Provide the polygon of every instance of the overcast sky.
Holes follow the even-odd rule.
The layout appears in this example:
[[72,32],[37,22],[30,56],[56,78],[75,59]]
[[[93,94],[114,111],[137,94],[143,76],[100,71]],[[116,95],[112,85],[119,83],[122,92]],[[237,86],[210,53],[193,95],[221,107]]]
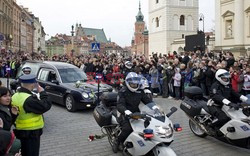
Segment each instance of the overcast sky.
[[[105,32],[108,39],[111,38],[111,40],[117,43],[121,46],[126,46],[130,45],[131,41],[134,32],[134,28],[135,16],[138,14],[139,0],[17,0],[17,3],[29,8],[35,15],[40,18],[45,29],[45,31],[49,36],[53,36],[57,33],[61,33],[70,35],[71,27],[72,24],[81,23],[83,27],[96,28],[103,28]],[[200,0],[200,13],[203,13],[205,16],[205,30],[210,31],[214,26],[214,0]],[[148,24],[148,0],[141,0],[142,6],[142,11],[145,17],[145,20]]]

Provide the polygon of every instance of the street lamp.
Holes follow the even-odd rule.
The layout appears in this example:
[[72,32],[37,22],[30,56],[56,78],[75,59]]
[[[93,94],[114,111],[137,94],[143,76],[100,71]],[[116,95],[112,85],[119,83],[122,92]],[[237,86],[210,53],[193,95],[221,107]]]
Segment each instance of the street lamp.
[[74,35],[74,25],[71,26],[72,30],[71,32],[72,38],[72,42],[71,40],[72,44],[72,49],[71,52],[73,57],[74,49],[74,37],[73,39]]
[[201,12],[200,16],[199,21],[203,21],[203,33],[205,33],[204,28],[204,18],[205,18],[203,14]]

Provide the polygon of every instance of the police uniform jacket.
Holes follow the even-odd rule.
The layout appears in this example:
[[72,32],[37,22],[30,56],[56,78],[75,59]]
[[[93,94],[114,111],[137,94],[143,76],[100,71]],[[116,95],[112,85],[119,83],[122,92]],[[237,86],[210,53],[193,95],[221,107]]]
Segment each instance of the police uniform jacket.
[[[31,95],[33,96],[29,96],[25,101],[23,105],[23,108],[26,113],[29,113],[42,114],[48,111],[51,107],[51,103],[48,97],[48,94],[44,91],[43,90],[40,94],[40,101],[37,96],[38,95],[32,94],[32,92],[31,91],[25,88],[22,87],[17,91],[20,92],[26,93]],[[15,130],[15,133],[18,138],[33,137],[40,136],[42,133],[42,129],[37,129],[39,130]]]
[[125,86],[119,91],[118,96],[118,101],[117,108],[120,113],[124,115],[126,110],[130,110],[132,113],[137,112],[139,112],[139,105],[141,101],[145,104],[152,102],[152,99],[149,98],[144,92],[145,91],[139,90],[135,92],[132,92]]
[[237,93],[233,90],[231,85],[227,85],[227,86],[222,85],[219,81],[215,81],[211,87],[210,94],[211,99],[215,102],[215,104],[219,105],[221,108],[223,105],[223,99],[226,99],[234,103],[235,103],[239,102],[240,98],[241,95]]

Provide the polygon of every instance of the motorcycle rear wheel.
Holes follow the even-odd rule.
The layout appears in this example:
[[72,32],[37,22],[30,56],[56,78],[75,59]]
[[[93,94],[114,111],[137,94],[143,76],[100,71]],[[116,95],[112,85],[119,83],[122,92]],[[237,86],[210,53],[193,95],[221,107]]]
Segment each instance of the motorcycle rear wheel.
[[200,126],[198,126],[195,122],[190,119],[189,121],[189,125],[192,132],[197,136],[203,138],[207,136],[206,132],[203,132],[205,131],[201,129]]
[[116,153],[118,152],[118,148],[117,150],[114,145],[115,143],[115,139],[116,139],[112,134],[113,130],[112,127],[108,127],[106,128],[105,128],[107,136],[108,136],[108,140],[112,148],[112,150],[115,154]]

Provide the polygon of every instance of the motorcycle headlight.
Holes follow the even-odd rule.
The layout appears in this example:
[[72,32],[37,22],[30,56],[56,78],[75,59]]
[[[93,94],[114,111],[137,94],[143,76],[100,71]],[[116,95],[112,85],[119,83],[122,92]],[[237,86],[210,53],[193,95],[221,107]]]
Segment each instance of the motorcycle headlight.
[[89,98],[89,95],[87,93],[83,92],[82,95],[84,98]]
[[172,129],[171,125],[167,126],[155,126],[155,129],[156,135],[162,138],[169,138],[173,136],[173,127]]

